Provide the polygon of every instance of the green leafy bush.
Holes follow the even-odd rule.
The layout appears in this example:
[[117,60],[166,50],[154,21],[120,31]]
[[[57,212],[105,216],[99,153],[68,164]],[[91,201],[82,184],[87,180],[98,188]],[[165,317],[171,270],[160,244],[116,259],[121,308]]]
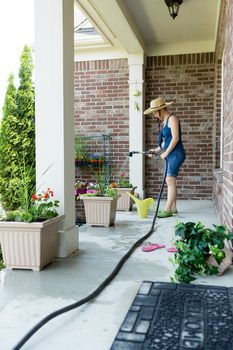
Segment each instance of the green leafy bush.
[[17,184],[17,179],[13,177],[16,172],[15,168],[17,160],[17,139],[14,135],[18,135],[17,116],[17,112],[16,101],[17,91],[14,85],[14,79],[12,73],[8,80],[8,85],[5,98],[3,110],[3,117],[1,122],[0,137],[0,187],[1,201],[4,208],[14,209],[18,204],[17,196],[15,196],[15,191]]
[[189,283],[195,279],[195,275],[211,275],[217,273],[217,266],[210,266],[207,261],[208,258],[211,254],[216,260],[220,264],[224,257],[224,252],[220,251],[224,248],[224,240],[230,240],[233,236],[225,226],[221,226],[213,225],[214,229],[207,228],[200,222],[197,223],[191,222],[184,223],[178,222],[175,227],[175,235],[180,238],[174,243],[178,251],[175,255],[173,262],[177,265],[175,272],[175,280],[184,283]]
[[[28,194],[33,193],[35,185],[35,119],[34,96],[34,87],[32,81],[32,72],[33,66],[31,53],[31,49],[25,46],[21,56],[20,62],[19,77],[20,83],[18,89],[15,89],[13,75],[10,74],[3,109],[3,117],[1,122],[0,135],[0,193],[2,205],[5,210],[14,210],[20,207],[21,203],[20,193],[19,189],[21,186],[20,182],[22,178],[21,174],[24,170],[28,184]],[[24,168],[22,171],[22,159],[24,159]]]

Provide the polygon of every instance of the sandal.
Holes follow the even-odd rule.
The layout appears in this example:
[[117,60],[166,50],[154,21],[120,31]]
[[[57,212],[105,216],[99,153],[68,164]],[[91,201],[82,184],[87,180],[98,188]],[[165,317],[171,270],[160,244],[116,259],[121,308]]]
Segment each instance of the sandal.
[[173,253],[177,253],[178,252],[177,248],[173,247],[171,247],[167,249],[168,252]]
[[[175,210],[171,210],[171,213],[174,214],[178,214],[178,210],[177,209]],[[162,212],[164,210],[159,210],[158,213]]]
[[174,214],[170,211],[163,210],[159,211],[157,217],[160,218],[164,218],[172,216]]
[[147,242],[144,246],[142,246],[141,250],[144,252],[148,252],[159,249],[164,248],[165,246],[164,244],[160,244]]

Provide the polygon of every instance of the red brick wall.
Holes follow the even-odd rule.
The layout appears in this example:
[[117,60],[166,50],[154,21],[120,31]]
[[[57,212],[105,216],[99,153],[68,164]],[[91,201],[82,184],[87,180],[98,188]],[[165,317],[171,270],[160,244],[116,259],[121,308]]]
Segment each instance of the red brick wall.
[[[172,110],[181,120],[183,132],[183,139],[187,155],[187,159],[178,178],[178,198],[211,198],[212,192],[213,146],[212,136],[213,130],[214,72],[214,54],[205,54],[181,55],[172,56],[152,57],[148,58],[146,73],[146,102],[148,106],[150,100],[158,96],[164,96],[169,100],[173,100]],[[112,137],[111,143],[113,166],[113,175],[118,174],[121,170],[128,170],[128,159],[123,169],[121,167],[129,148],[128,137],[129,130],[128,119],[129,100],[128,93],[128,64],[126,59],[113,60],[82,62],[75,62],[75,132],[84,135],[89,135],[103,133],[111,133]],[[152,161],[146,160],[146,183],[147,195],[155,195],[158,191],[161,183],[163,162],[159,160]],[[146,148],[153,147],[158,134],[157,126],[149,115],[146,119]],[[89,170],[77,168],[76,178],[91,179],[96,175]]]
[[[220,159],[220,152],[222,132],[221,129],[221,105],[222,91],[221,93],[222,85],[222,59],[217,59],[215,67],[215,92],[214,103],[213,126],[213,156],[214,166],[213,191],[213,196],[217,210],[220,221],[222,216],[222,206],[223,208],[222,201],[222,171],[221,167],[222,165]],[[216,56],[218,56],[218,52],[216,52]]]
[[222,222],[232,229],[233,227],[233,84],[233,32],[233,1],[224,1],[223,4],[224,8],[223,23],[223,33],[220,33],[219,40],[224,40],[225,46],[223,69],[223,115],[224,119],[223,136],[223,173],[221,189],[221,194],[215,193],[217,197],[217,205],[218,213],[220,214]]
[[[76,134],[90,136],[111,133],[110,143],[105,144],[107,155],[111,151],[112,159],[112,167],[111,172],[113,177],[119,175],[120,171],[126,170],[128,173],[128,158],[124,165],[124,170],[122,167],[124,159],[123,155],[128,153],[129,145],[129,140],[128,135],[129,131],[128,116],[129,104],[128,81],[128,62],[126,59],[92,61],[84,62],[76,62],[75,65],[74,87],[75,105],[74,104],[75,113],[74,117],[75,121],[75,130]],[[99,166],[76,166],[76,178],[85,181],[98,181]],[[87,146],[91,153],[99,152],[103,154],[103,143],[100,138],[86,139]],[[85,218],[83,203],[82,201],[76,201],[76,216],[77,222],[82,222]]]
[[222,78],[221,80],[222,70],[222,60],[217,58],[215,66],[215,84],[214,91],[215,89],[214,96],[214,103],[213,124],[213,147],[214,167],[215,169],[219,169],[221,165],[220,162],[220,158],[221,136],[221,84]]
[[[199,54],[194,54],[156,57],[149,57],[147,61],[146,78],[146,105],[149,106],[149,101],[159,96],[165,97],[167,101],[172,101],[174,102],[170,110],[174,112],[179,118],[182,126],[183,140],[187,158],[178,177],[178,198],[189,199],[208,199],[212,197],[213,143],[213,124],[215,63],[213,53],[203,53]],[[158,159],[146,161],[146,188],[148,196],[158,194],[162,177],[163,161]],[[157,125],[152,116],[146,116],[146,148],[152,148],[157,140],[158,132]]]
[[[112,170],[113,176],[123,169],[121,169],[129,148],[129,139],[128,135],[129,131],[129,104],[128,81],[129,77],[128,68],[128,63],[127,59],[115,59],[111,60],[80,62],[75,62],[74,92],[75,96],[75,132],[82,135],[96,135],[104,133],[111,133],[111,138]],[[78,178],[82,177],[86,178],[85,169],[81,173],[78,168],[76,176]],[[128,158],[124,170],[128,171]],[[90,178],[90,171],[87,171],[89,175]]]
[[[216,101],[214,111],[214,125],[213,136],[217,138],[217,131],[216,127],[218,123],[219,117],[217,106],[220,100],[222,105],[222,96],[223,92],[221,91],[221,96],[218,92],[221,88],[222,91],[222,65],[221,63],[221,79],[220,74],[219,60],[222,63],[223,54],[224,47],[225,43],[224,34],[224,30],[226,6],[226,0],[222,0],[221,10],[219,18],[217,39],[215,52],[216,58],[215,86],[215,96],[218,101]],[[214,171],[213,186],[213,196],[216,206],[216,211],[219,218],[222,222],[223,214],[223,181],[222,183],[223,173],[222,164],[219,164],[219,168],[217,171],[217,158],[214,158],[216,171]],[[220,139],[223,138],[223,132],[220,127],[219,131]],[[218,76],[220,79],[220,83],[217,82],[219,81]],[[213,146],[216,146],[215,142]],[[220,119],[224,117],[220,117]]]

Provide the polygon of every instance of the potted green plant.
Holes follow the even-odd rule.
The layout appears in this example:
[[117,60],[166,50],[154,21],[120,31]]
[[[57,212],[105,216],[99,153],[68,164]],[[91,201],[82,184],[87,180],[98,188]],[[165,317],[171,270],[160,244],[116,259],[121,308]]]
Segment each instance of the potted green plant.
[[64,219],[64,215],[59,216],[57,209],[59,205],[59,201],[54,199],[54,195],[52,189],[49,188],[45,191],[39,194],[33,194],[30,201],[24,187],[25,191],[23,197],[22,205],[19,209],[12,211],[7,211],[4,218],[0,222],[0,238],[4,264],[9,269],[31,269],[35,271],[39,271],[46,265],[54,260],[57,255],[58,243],[58,231],[60,222]]
[[99,183],[89,183],[86,194],[81,195],[80,198],[83,200],[84,204],[86,220],[87,224],[95,226],[112,226],[115,222],[116,213],[117,201],[119,197],[117,186],[116,184],[112,183],[106,186],[103,183],[99,178]]
[[132,210],[133,205],[133,201],[127,194],[127,192],[131,193],[133,195],[136,188],[137,187],[134,187],[126,177],[126,176],[125,172],[122,172],[116,182],[118,188],[118,192],[120,195],[117,202],[117,210],[128,211]]
[[76,165],[80,166],[84,166],[88,164],[88,148],[87,143],[85,137],[80,135],[76,135],[75,138],[75,161]]
[[[225,261],[229,259],[227,256],[226,244],[233,236],[225,226],[221,226],[213,225],[214,229],[207,228],[200,222],[196,223],[192,222],[182,223],[184,222],[178,222],[175,227],[175,234],[178,239],[175,243],[177,250],[173,261],[176,266],[175,277],[171,279],[174,280],[185,283],[189,283],[194,280],[196,275],[204,275],[221,274],[223,271],[223,266],[224,264],[226,269]],[[229,261],[231,265],[232,257],[232,252],[229,250],[231,256]],[[214,259],[214,263],[210,260]]]
[[78,196],[86,193],[87,192],[87,188],[88,182],[80,180],[77,180],[75,184],[75,195]]
[[90,165],[95,166],[99,166],[103,165],[104,161],[104,156],[100,153],[96,152],[98,153],[90,153],[88,156],[88,161]]

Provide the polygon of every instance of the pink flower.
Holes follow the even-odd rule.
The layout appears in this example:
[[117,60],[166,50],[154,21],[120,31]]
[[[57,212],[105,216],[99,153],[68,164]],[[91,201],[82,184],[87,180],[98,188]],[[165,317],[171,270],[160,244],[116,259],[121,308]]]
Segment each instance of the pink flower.
[[88,189],[86,193],[92,194],[96,194],[98,192],[95,190]]
[[54,193],[52,189],[50,188],[48,188],[47,191],[50,195],[52,198],[54,195]]

